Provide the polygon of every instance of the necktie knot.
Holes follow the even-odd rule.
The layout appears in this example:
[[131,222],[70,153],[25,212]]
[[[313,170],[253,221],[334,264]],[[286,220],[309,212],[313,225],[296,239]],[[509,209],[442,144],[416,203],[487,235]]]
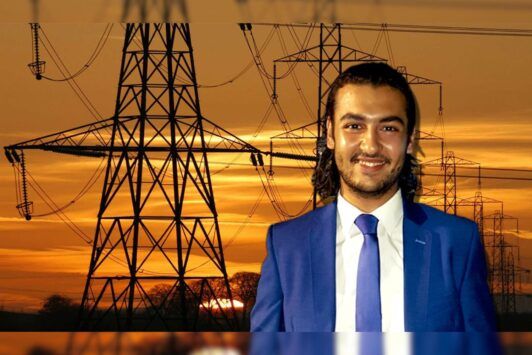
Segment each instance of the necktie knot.
[[359,228],[363,235],[377,235],[377,228],[378,222],[379,220],[374,216],[370,214],[360,214],[355,220],[355,225]]

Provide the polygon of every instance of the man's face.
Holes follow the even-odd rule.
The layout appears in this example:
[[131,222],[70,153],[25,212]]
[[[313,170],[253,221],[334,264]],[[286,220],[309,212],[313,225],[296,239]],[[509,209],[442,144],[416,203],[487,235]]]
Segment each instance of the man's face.
[[335,160],[340,173],[342,186],[346,186],[354,192],[367,197],[379,197],[389,192],[395,192],[398,187],[398,179],[405,160],[406,153],[412,153],[412,137],[408,137],[407,128],[406,101],[401,92],[389,86],[375,86],[367,84],[348,84],[340,89],[337,93],[333,124],[330,117],[327,122],[327,147],[334,151]]

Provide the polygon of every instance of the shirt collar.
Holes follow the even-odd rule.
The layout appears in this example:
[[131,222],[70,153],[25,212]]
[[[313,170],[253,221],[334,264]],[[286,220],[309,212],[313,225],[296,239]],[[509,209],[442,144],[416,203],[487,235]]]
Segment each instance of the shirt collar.
[[[378,208],[370,213],[379,219],[379,225],[383,226],[386,232],[391,235],[394,231],[398,224],[402,220],[403,214],[403,204],[400,188],[391,198]],[[344,228],[353,224],[355,220],[359,215],[365,213],[347,201],[339,191],[337,202],[337,207],[342,227]]]

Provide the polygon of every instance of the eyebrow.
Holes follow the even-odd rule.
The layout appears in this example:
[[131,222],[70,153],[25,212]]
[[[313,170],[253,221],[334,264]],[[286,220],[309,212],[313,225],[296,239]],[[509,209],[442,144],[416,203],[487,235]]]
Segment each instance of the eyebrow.
[[[382,118],[378,120],[380,124],[381,123],[398,122],[405,127],[405,123],[404,119],[398,116],[393,115],[391,116],[387,116]],[[367,117],[363,115],[351,113],[347,113],[340,117],[340,121],[347,120],[351,120],[364,121],[368,118]]]

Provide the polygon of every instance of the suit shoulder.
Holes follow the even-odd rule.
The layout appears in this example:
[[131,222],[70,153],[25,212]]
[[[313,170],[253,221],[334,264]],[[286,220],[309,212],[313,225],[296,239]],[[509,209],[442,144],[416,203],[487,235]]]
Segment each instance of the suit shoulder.
[[324,213],[332,212],[336,213],[336,203],[332,203],[327,205],[305,213],[302,215],[289,220],[276,223],[270,226],[270,232],[275,239],[281,238],[283,239],[288,238],[292,239],[295,238],[297,239],[306,237],[309,234],[312,227],[316,222]]

